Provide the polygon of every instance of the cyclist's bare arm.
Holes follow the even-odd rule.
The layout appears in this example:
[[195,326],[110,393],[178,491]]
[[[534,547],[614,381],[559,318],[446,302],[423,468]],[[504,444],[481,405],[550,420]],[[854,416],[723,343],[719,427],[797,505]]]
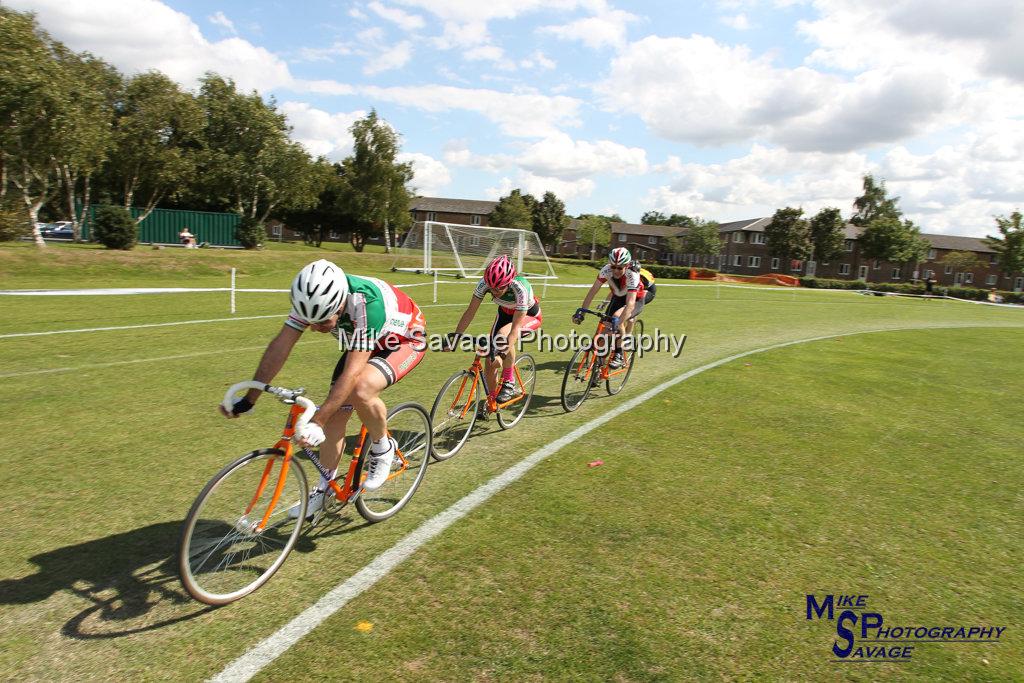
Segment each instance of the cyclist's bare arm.
[[467,308],[463,314],[456,328],[455,333],[458,335],[462,335],[469,326],[474,318],[480,306],[482,300],[472,295],[470,302]]
[[620,319],[624,322],[630,320],[636,301],[637,295],[637,291],[629,291],[626,295],[623,314]]
[[[280,371],[289,356],[292,349],[301,336],[302,332],[284,324],[278,334],[268,345],[257,367],[253,380],[264,383],[269,384]],[[246,393],[245,397],[251,404],[255,404],[262,391],[255,389],[251,389]],[[228,417],[236,417],[221,406],[221,413]]]
[[599,279],[595,279],[595,281],[586,295],[581,307],[584,308],[589,308],[592,301],[603,284]]
[[371,351],[361,351],[351,350],[346,352],[347,358],[343,372],[335,382],[328,396],[320,406],[312,421],[324,427],[328,421],[348,400],[362,371],[367,365],[372,353]]

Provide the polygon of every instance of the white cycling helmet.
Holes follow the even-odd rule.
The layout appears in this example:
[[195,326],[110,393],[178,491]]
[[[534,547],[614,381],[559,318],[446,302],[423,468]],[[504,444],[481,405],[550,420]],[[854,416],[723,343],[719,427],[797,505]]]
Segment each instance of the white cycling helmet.
[[292,282],[290,296],[293,316],[312,324],[324,322],[344,306],[348,293],[348,282],[342,269],[324,258],[306,265],[296,276]]
[[625,267],[631,263],[632,257],[627,249],[623,247],[618,247],[611,251],[608,256],[608,263],[614,266],[621,266]]

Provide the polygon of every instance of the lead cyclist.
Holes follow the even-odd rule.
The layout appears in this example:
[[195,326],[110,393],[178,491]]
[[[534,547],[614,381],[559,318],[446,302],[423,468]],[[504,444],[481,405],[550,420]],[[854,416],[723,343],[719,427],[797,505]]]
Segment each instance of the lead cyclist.
[[[618,319],[617,327],[612,331],[614,352],[608,365],[609,369],[619,369],[624,363],[622,348],[622,337],[631,335],[635,319],[643,310],[647,293],[643,279],[637,270],[632,269],[633,260],[629,251],[622,246],[612,250],[608,256],[608,262],[600,271],[582,303],[582,308],[588,308],[599,290],[606,282],[610,290],[610,301],[607,312]],[[582,315],[574,315],[572,319],[574,324],[580,324],[583,319]]]
[[[296,343],[306,329],[333,335],[345,349],[334,370],[328,395],[310,421],[297,432],[298,445],[311,448],[320,447],[320,462],[334,476],[343,451],[347,423],[354,408],[372,440],[368,473],[363,485],[366,490],[375,490],[386,482],[398,446],[387,434],[387,408],[380,396],[381,392],[404,377],[419,364],[425,353],[425,320],[419,308],[406,294],[382,280],[345,274],[342,268],[322,258],[305,266],[294,278],[290,289],[291,312],[277,336],[269,342],[252,379],[268,385],[282,368]],[[252,410],[261,392],[254,389],[236,400],[231,411],[219,408],[224,417],[235,418]],[[321,475],[320,481],[311,493],[307,508],[307,517],[322,509],[328,480]],[[293,517],[299,516],[297,504],[288,513]]]

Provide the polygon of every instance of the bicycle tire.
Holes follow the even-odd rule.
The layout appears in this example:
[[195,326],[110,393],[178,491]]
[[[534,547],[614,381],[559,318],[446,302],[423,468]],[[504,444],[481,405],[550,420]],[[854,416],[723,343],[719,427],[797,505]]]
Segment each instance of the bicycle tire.
[[[296,542],[303,526],[308,498],[308,485],[304,471],[294,458],[290,460],[283,491],[270,515],[271,522],[261,531],[255,530],[260,519],[255,519],[270,501],[278,479],[279,464],[261,463],[285,457],[282,449],[259,449],[243,456],[226,466],[207,483],[192,505],[184,521],[179,544],[179,576],[186,591],[198,601],[212,605],[225,605],[248,595],[262,586],[280,569]],[[299,504],[299,516],[290,518],[288,509]],[[258,489],[261,478],[267,481],[256,501],[254,494]],[[216,565],[208,564],[216,558]]]
[[626,365],[626,370],[621,377],[621,381],[618,381],[620,376],[609,377],[606,381],[606,390],[609,395],[616,395],[624,388],[632,372],[638,357],[638,353],[639,339],[643,334],[644,325],[642,320],[637,319],[634,324],[633,335],[634,345],[632,350],[627,354],[625,359]]
[[496,411],[499,426],[503,429],[511,429],[525,416],[534,392],[536,381],[536,363],[532,356],[526,353],[517,356],[515,364],[520,370],[520,376],[523,380],[524,399],[504,409]]
[[[357,510],[367,521],[374,523],[386,520],[399,512],[410,500],[422,481],[431,458],[432,438],[430,414],[418,403],[403,403],[391,409],[388,414],[388,434],[395,439],[408,462],[405,467],[397,455],[392,465],[392,472],[379,490],[361,492],[355,502]],[[358,474],[361,478],[365,476],[369,466],[370,457],[366,453],[362,458],[362,471]]]
[[[467,371],[461,371],[448,378],[439,392],[430,411],[431,426],[434,432],[430,456],[436,461],[444,461],[455,455],[466,443],[475,424],[480,403],[480,387],[473,387],[474,375]],[[462,387],[461,382],[465,379],[467,384],[463,389],[463,395],[456,401],[454,396],[450,397],[445,394],[455,386]],[[469,399],[472,403],[465,412],[465,417],[461,417]],[[472,399],[468,398],[472,389]]]
[[[564,372],[561,390],[561,402],[564,409],[568,412],[572,412],[578,409],[586,399],[592,387],[590,374],[592,362],[586,355],[592,352],[590,345],[579,348],[573,355],[566,367]],[[582,360],[583,366],[582,373],[577,372],[577,368]]]

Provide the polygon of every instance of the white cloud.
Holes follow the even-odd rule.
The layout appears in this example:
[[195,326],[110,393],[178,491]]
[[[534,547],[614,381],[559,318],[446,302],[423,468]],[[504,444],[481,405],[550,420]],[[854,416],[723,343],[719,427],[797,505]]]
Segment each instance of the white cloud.
[[387,7],[380,2],[376,0],[369,3],[368,8],[384,19],[393,22],[405,31],[414,31],[423,28],[425,23],[421,16],[407,13],[400,9]]
[[524,69],[533,69],[550,70],[556,68],[556,62],[549,58],[541,51],[537,50],[527,58],[520,60],[519,66]]
[[729,27],[739,31],[746,31],[751,29],[752,27],[748,18],[743,12],[739,14],[720,17],[720,22]]
[[528,92],[520,93],[508,93],[485,89],[474,89],[440,85],[384,87],[371,86],[359,89],[363,94],[385,101],[393,102],[431,112],[445,112],[455,110],[473,111],[481,114],[498,125],[503,133],[515,137],[543,137],[553,133],[561,126],[577,124],[580,100],[563,96],[552,97]]
[[390,70],[398,69],[406,65],[412,57],[413,47],[411,41],[403,41],[382,49],[376,56],[369,58],[363,69],[364,74],[371,75]]
[[333,161],[338,161],[351,154],[353,147],[353,139],[349,131],[352,124],[366,115],[366,111],[358,110],[353,112],[333,114],[313,107],[307,103],[290,101],[282,104],[279,108],[287,117],[289,123],[293,128],[291,137],[305,147],[308,152],[314,156],[324,156]]
[[637,16],[626,11],[609,9],[601,2],[597,14],[560,25],[548,25],[537,30],[541,33],[548,33],[562,40],[578,41],[593,49],[598,49],[605,46],[620,49],[626,45],[627,25],[638,20]]
[[565,181],[554,178],[541,177],[528,173],[519,173],[514,181],[507,177],[503,177],[498,186],[485,188],[484,195],[490,199],[498,199],[509,194],[512,189],[518,188],[539,198],[546,192],[551,191],[563,201],[567,201],[591,195],[596,187],[591,179],[582,179],[575,181]]
[[605,174],[620,176],[644,174],[648,169],[645,150],[605,140],[593,142],[574,140],[564,133],[556,133],[529,146],[516,160],[520,167],[539,177],[556,178],[565,181],[577,181],[594,175]]
[[237,35],[237,31],[232,21],[221,11],[219,11],[207,18],[212,24],[220,26],[229,32],[233,35]]
[[451,182],[451,176],[447,167],[440,161],[428,155],[420,153],[402,153],[397,156],[397,160],[401,163],[412,163],[414,174],[413,185],[417,194],[425,196],[435,196],[442,195],[444,190]]
[[293,79],[285,62],[267,50],[236,37],[215,41],[207,40],[197,25],[185,14],[174,10],[157,0],[95,0],[85,3],[62,0],[5,0],[5,4],[15,9],[35,11],[40,22],[55,37],[77,51],[87,50],[106,59],[128,75],[156,68],[188,88],[194,87],[205,72],[212,71],[233,78],[240,89],[265,91],[292,84]]
[[476,155],[469,148],[466,140],[450,140],[444,146],[444,160],[453,166],[466,167],[490,173],[496,173],[514,165],[514,160],[511,156],[498,154],[488,155]]

